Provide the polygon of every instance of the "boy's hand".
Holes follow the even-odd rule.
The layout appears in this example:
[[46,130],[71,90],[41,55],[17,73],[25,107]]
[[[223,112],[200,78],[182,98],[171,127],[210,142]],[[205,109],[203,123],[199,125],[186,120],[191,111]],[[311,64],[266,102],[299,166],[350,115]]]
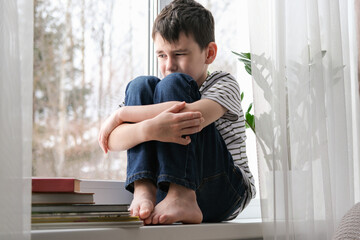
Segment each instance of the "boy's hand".
[[106,154],[108,151],[108,140],[109,136],[114,129],[122,123],[118,117],[117,118],[117,113],[120,109],[117,111],[116,111],[109,116],[102,125],[100,130],[99,132],[98,141],[101,148]]
[[200,112],[186,112],[180,113],[180,111],[184,109],[186,105],[186,102],[181,102],[164,111],[151,120],[150,128],[149,129],[149,133],[153,140],[164,142],[170,142],[185,145],[189,144],[191,142],[191,138],[187,136],[201,131],[201,123],[205,121]]

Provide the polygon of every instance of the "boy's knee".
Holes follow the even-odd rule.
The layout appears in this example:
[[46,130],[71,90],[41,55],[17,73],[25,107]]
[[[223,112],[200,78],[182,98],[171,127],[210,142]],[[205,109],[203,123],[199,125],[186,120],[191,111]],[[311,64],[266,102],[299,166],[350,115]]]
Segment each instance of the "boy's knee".
[[169,92],[170,91],[180,91],[183,89],[188,89],[194,86],[191,85],[196,85],[196,82],[189,75],[182,73],[172,73],[167,76],[161,80],[157,86],[157,91]]
[[160,81],[157,85],[155,91],[155,101],[161,102],[166,101],[181,101],[192,102],[200,99],[200,95],[197,84],[193,78],[186,74],[180,73],[172,73],[167,76]]
[[140,76],[138,77],[137,77],[128,83],[126,90],[127,93],[135,91],[136,92],[143,92],[143,90],[148,89],[154,89],[157,84],[160,80],[157,77],[153,76]]

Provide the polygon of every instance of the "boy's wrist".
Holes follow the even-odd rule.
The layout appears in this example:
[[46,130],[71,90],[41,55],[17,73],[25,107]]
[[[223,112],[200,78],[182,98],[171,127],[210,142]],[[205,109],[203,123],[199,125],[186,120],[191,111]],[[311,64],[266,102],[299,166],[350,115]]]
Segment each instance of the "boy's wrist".
[[122,124],[124,121],[121,119],[123,119],[122,115],[123,117],[123,111],[124,111],[126,107],[122,107],[120,108],[115,111],[114,118],[113,118],[114,120],[117,124],[118,125]]
[[151,126],[152,120],[150,119],[146,120],[145,120],[141,122],[140,123],[140,127],[141,125],[140,130],[141,134],[143,135],[142,138],[145,141],[143,142],[154,140],[151,136],[152,136],[151,132],[152,128]]

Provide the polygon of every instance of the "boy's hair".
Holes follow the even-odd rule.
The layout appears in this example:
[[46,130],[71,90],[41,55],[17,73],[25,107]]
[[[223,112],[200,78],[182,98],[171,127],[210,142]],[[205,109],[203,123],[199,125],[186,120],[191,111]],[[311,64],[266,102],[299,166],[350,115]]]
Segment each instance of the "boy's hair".
[[163,9],[157,17],[154,23],[152,33],[152,38],[155,38],[156,33],[159,33],[164,39],[170,43],[178,41],[180,32],[184,32],[186,36],[191,35],[197,43],[201,50],[205,49],[209,43],[215,41],[214,26],[214,20],[210,11],[206,9],[200,4],[193,0],[174,0]]

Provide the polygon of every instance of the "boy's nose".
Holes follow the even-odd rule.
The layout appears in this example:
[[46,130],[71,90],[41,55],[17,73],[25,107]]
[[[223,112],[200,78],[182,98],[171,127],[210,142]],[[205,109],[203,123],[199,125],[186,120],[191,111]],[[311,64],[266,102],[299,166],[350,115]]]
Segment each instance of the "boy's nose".
[[171,58],[168,58],[167,64],[166,67],[166,71],[169,72],[176,72],[177,70],[177,64],[175,60]]

